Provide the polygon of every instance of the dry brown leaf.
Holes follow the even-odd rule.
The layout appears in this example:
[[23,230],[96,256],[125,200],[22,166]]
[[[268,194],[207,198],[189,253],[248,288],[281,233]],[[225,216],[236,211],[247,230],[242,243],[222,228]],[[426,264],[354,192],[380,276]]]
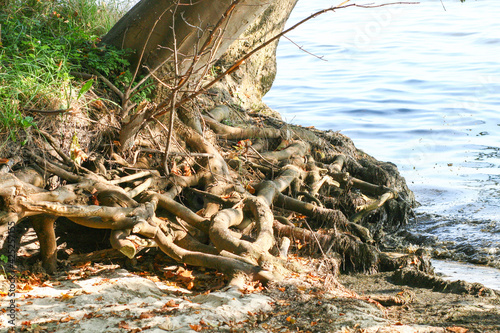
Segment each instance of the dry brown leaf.
[[91,104],[91,106],[96,107],[94,108],[100,109],[104,108],[104,103],[100,100],[94,100]]
[[71,299],[75,296],[73,295],[67,294],[63,294],[60,298],[62,300],[66,300]]
[[118,324],[118,328],[122,328],[128,330],[130,329],[130,327],[127,322],[123,321],[122,321]]
[[468,329],[461,327],[454,326],[452,327],[448,327],[446,328],[447,330],[452,332],[455,333],[465,333],[469,331]]
[[63,318],[60,319],[60,322],[64,323],[66,322],[70,322],[68,321],[74,320],[74,318],[70,316]]
[[176,167],[171,169],[171,173],[172,173],[178,176],[182,176],[183,175],[181,170],[178,168]]
[[190,328],[197,332],[201,331],[204,328],[200,325],[195,325],[189,324]]
[[246,186],[246,190],[251,194],[255,194],[255,190],[256,192],[255,188],[254,188],[250,185],[249,184]]
[[192,274],[192,271],[186,269],[180,266],[176,273],[177,280],[184,284],[188,290],[191,290],[194,286],[194,282],[193,282],[195,278]]
[[92,205],[97,206],[99,206],[100,205],[98,199],[96,195],[91,195],[90,197],[90,201]]
[[160,282],[160,278],[159,280],[158,276],[146,276],[145,278],[151,281],[156,282]]
[[88,155],[79,147],[74,146],[70,148],[70,156],[73,161],[77,164],[80,165],[82,161],[84,161],[88,159]]
[[146,312],[140,313],[142,314],[138,317],[141,319],[146,319],[154,317],[154,314],[153,313],[149,311],[150,312]]
[[33,290],[33,287],[31,285],[27,284],[24,284],[20,286],[19,290],[17,290],[15,291],[25,292]]
[[184,281],[190,281],[194,279],[194,276],[192,275],[192,271],[186,269],[182,267],[179,267],[177,274],[178,279]]
[[190,166],[188,165],[184,165],[183,168],[183,172],[184,176],[191,176],[192,174],[192,170]]
[[179,307],[179,304],[176,303],[175,300],[171,299],[172,300],[167,301],[164,306],[165,307]]

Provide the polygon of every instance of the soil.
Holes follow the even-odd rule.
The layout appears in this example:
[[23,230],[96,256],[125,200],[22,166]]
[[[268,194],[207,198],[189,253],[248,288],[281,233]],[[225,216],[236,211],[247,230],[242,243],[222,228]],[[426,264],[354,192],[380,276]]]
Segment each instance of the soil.
[[409,304],[386,307],[385,312],[389,320],[405,324],[434,326],[444,328],[451,332],[467,332],[457,328],[462,328],[472,332],[500,332],[500,299],[498,295],[484,296],[476,296],[463,293],[459,294],[435,291],[427,288],[420,288],[394,284],[392,280],[392,273],[383,273],[374,275],[342,275],[340,280],[345,286],[361,295],[365,295],[369,297],[378,296],[392,296],[403,291],[407,292],[413,296]]
[[[349,275],[341,275],[338,280],[344,285],[325,293],[319,289],[293,286],[276,285],[264,293],[274,299],[274,309],[266,314],[237,327],[227,328],[226,332],[357,332],[361,333],[376,332],[478,332],[500,332],[500,298],[496,295],[486,297],[433,291],[432,289],[412,287],[391,283],[393,273],[381,273],[372,275],[361,274]],[[404,294],[405,304],[393,305],[388,301],[384,307],[380,302]]]

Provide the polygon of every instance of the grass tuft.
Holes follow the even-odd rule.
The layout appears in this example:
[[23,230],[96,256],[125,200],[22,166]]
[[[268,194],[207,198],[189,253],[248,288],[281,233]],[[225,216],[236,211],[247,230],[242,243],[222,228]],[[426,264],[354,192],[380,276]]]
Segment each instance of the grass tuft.
[[31,109],[44,110],[53,110],[69,108],[79,97],[85,82],[75,81],[70,73],[74,71],[91,73],[98,72],[105,75],[119,75],[129,63],[125,60],[129,51],[97,46],[100,39],[124,13],[124,8],[119,2],[91,0],[74,0],[64,1],[42,0],[0,0],[0,133],[7,134],[8,140],[17,141],[17,131],[37,126],[26,111]]

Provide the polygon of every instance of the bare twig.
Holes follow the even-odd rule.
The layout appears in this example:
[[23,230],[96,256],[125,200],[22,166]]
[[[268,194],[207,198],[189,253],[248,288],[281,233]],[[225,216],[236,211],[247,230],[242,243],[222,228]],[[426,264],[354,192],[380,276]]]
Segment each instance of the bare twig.
[[54,110],[43,110],[35,109],[23,108],[23,111],[28,112],[40,113],[46,115],[56,115],[64,113],[70,112],[75,108],[71,107],[70,108]]
[[301,46],[296,43],[290,38],[286,36],[282,36],[285,38],[293,44],[300,50],[317,58],[323,61],[329,61],[326,59],[324,59],[324,56],[319,56],[308,51]]
[[[180,87],[181,83],[180,81],[179,84],[172,90],[171,105],[171,113],[169,119],[169,127],[166,146],[165,149],[165,154],[163,160],[163,164],[164,170],[167,176],[169,175],[168,160],[170,148],[172,137],[174,121],[175,117],[177,93]],[[172,27],[174,54],[175,81],[177,81],[179,76],[178,58],[177,47],[177,41],[175,29],[175,13],[177,10],[180,1],[177,1],[172,18]]]
[[[278,39],[306,22],[323,14],[329,12],[350,7],[369,8],[374,8],[400,4],[417,4],[420,2],[392,2],[394,3],[389,3],[377,5],[363,5],[351,4],[338,6],[325,9],[316,12],[275,36],[271,38],[248,53],[238,60],[233,65],[210,82],[206,84],[203,88],[191,94],[179,101],[176,105],[177,106],[181,105],[189,101],[198,96],[226,76],[237,70],[242,63],[254,54]],[[152,117],[158,117],[168,112],[165,108],[167,104],[163,103],[158,106],[158,112]],[[235,8],[231,7],[229,13]],[[233,4],[237,3],[239,1],[235,1]]]

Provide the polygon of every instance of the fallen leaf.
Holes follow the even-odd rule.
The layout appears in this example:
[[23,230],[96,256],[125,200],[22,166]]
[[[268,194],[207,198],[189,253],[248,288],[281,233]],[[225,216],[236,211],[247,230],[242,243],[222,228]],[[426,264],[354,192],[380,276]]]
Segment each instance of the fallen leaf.
[[95,100],[90,104],[94,107],[98,109],[100,109],[104,108],[104,103],[100,100]]
[[118,324],[118,328],[122,328],[128,330],[130,329],[130,327],[127,322],[123,321],[122,321]]
[[83,319],[90,319],[94,317],[94,313],[93,312],[89,312],[89,313],[83,315]]
[[182,176],[182,171],[178,168],[172,168],[171,170],[171,174],[172,173],[178,176]]
[[184,165],[183,168],[183,172],[184,176],[190,176],[192,175],[192,171],[190,166],[188,165]]
[[237,143],[238,148],[247,148],[251,146],[252,145],[252,141],[249,139],[245,139],[247,140],[242,140]]
[[99,206],[100,205],[98,199],[96,195],[91,195],[90,197],[90,201],[92,205],[97,206]]
[[59,298],[62,300],[68,300],[73,298],[75,296],[73,295],[68,294],[64,294]]
[[68,321],[74,320],[74,318],[70,316],[60,319],[60,322],[64,323],[66,322],[70,322]]
[[77,164],[80,165],[82,161],[88,160],[88,156],[80,147],[76,133],[73,136],[71,145],[70,146],[70,156],[73,161]]
[[146,280],[147,279],[154,282],[160,282],[160,278],[159,280],[158,276],[146,276]]
[[190,281],[194,279],[193,274],[192,276],[192,271],[184,269],[183,267],[180,267],[177,273],[177,278],[178,276],[179,280],[186,281]]
[[246,189],[250,194],[254,194],[256,190],[252,186],[248,184],[246,187]]
[[153,313],[149,311],[150,312],[145,312],[141,313],[141,316],[140,314],[139,319],[146,319],[154,317],[154,314]]
[[165,303],[164,307],[179,307],[179,304],[176,303],[175,300],[171,299]]
[[25,292],[33,290],[33,287],[27,284],[24,284],[20,289],[21,292]]
[[200,325],[193,325],[189,324],[190,328],[197,332],[201,331],[204,328]]
[[448,327],[446,328],[447,330],[452,332],[455,333],[465,333],[469,331],[468,329],[461,327],[454,326],[452,327]]

